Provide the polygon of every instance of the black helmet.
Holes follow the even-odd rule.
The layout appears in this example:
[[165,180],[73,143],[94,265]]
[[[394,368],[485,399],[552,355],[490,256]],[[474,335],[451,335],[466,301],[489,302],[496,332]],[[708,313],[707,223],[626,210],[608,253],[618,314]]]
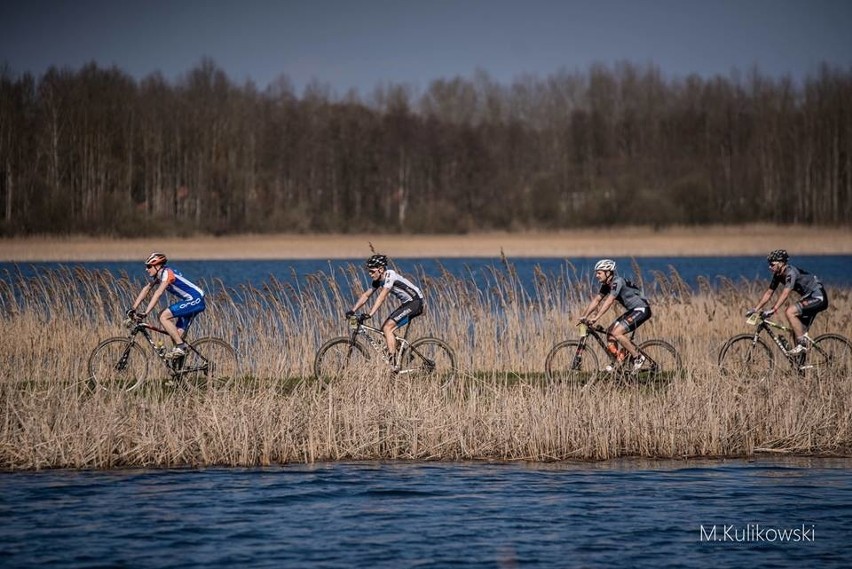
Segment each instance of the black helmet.
[[786,250],[782,249],[774,250],[767,256],[768,263],[777,262],[787,263],[789,259],[789,256]]
[[367,260],[366,265],[367,269],[386,268],[388,263],[388,259],[387,256],[380,254],[373,255]]

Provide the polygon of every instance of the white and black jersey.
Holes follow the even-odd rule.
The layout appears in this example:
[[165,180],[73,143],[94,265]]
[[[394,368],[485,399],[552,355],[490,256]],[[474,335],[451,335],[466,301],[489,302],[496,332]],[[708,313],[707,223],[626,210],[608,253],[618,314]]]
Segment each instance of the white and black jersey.
[[377,289],[381,287],[388,289],[393,295],[403,303],[409,302],[413,300],[423,300],[423,294],[421,290],[409,280],[399,274],[391,269],[386,269],[381,279],[374,280],[372,284],[373,288]]

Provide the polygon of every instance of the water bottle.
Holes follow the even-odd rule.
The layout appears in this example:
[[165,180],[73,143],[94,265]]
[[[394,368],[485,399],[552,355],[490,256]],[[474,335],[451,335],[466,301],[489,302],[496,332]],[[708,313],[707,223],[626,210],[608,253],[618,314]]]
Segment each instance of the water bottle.
[[164,343],[160,340],[158,340],[155,344],[155,348],[158,354],[158,355],[162,357],[165,353],[166,349]]
[[790,350],[790,346],[788,342],[785,337],[781,336],[779,336],[779,341],[780,343],[783,347],[785,351],[789,351]]

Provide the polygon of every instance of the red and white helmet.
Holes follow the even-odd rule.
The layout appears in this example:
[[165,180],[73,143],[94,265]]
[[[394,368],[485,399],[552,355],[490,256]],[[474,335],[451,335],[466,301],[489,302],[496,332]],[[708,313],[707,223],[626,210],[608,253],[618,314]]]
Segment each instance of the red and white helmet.
[[162,265],[167,263],[167,258],[165,254],[158,252],[152,252],[145,261],[145,265]]

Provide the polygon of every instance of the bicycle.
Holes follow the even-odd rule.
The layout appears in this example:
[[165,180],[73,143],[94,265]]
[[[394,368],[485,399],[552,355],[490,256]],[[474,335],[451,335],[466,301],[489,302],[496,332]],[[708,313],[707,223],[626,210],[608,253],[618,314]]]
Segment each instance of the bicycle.
[[[429,336],[419,338],[410,342],[407,338],[410,322],[405,327],[404,335],[395,334],[397,349],[395,354],[389,355],[382,330],[365,323],[369,316],[362,314],[346,319],[350,330],[349,335],[332,338],[323,344],[317,352],[314,364],[314,373],[317,378],[326,382],[343,377],[367,366],[371,361],[371,351],[396,375],[421,375],[446,386],[456,377],[456,360],[454,352],[443,340]],[[359,338],[364,338],[369,350]]]
[[[770,346],[774,345],[788,362],[792,370],[801,375],[809,370],[813,370],[818,374],[835,373],[847,379],[852,373],[852,342],[840,334],[823,334],[810,341],[806,352],[791,354],[791,347],[783,334],[793,333],[791,327],[766,319],[759,311],[748,315],[746,323],[756,328],[753,333],[735,335],[725,342],[719,352],[718,363],[724,373],[756,376],[777,370],[776,355]],[[761,336],[765,333],[770,337],[771,345]]]
[[152,332],[169,336],[164,329],[139,321],[132,317],[124,321],[130,330],[128,336],[106,338],[95,347],[88,360],[88,387],[92,392],[100,389],[108,391],[133,391],[138,389],[146,382],[149,369],[150,355],[137,340],[140,335],[147,343],[155,358],[161,362],[168,373],[170,382],[192,388],[224,388],[230,386],[237,377],[238,363],[235,349],[221,338],[207,337],[192,341],[185,340],[188,349],[186,355],[172,359],[166,358],[166,349],[162,341],[155,342]]
[[[637,345],[638,352],[647,358],[641,369],[635,370],[624,349],[620,347],[617,353],[610,352],[607,348],[607,330],[599,325],[592,325],[584,320],[578,324],[579,340],[567,340],[556,344],[547,355],[545,362],[546,379],[551,382],[576,382],[593,379],[599,374],[605,373],[621,379],[634,378],[648,380],[661,380],[671,376],[682,368],[681,358],[677,350],[668,342],[658,339],[650,339]],[[611,367],[612,372],[604,371],[601,365],[601,359]],[[605,354],[604,358],[599,357],[599,353]]]

